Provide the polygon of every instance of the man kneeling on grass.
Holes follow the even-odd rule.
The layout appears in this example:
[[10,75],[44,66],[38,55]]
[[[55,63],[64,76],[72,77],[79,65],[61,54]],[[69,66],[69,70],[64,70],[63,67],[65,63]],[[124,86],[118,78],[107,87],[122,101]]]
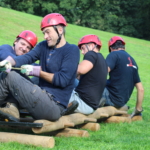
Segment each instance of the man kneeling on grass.
[[97,109],[99,105],[99,101],[102,95],[106,82],[106,81],[108,70],[105,60],[101,53],[99,53],[99,52],[101,48],[102,44],[98,36],[94,35],[85,35],[87,36],[83,36],[78,43],[78,46],[81,50],[84,57],[83,61],[78,65],[77,74],[78,75],[80,75],[80,78],[78,86],[73,91],[70,99],[69,102],[76,100],[79,104],[76,110],[74,111],[77,112],[82,113],[87,115],[92,113]]

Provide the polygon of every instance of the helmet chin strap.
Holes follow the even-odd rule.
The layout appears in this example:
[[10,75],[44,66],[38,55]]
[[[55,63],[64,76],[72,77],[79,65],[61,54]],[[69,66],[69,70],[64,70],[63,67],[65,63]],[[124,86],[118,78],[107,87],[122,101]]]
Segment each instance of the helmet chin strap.
[[[90,51],[86,43],[85,45],[88,51]],[[95,45],[91,51],[93,51],[97,45],[96,43]]]
[[89,49],[86,43],[85,45],[86,47],[89,52]]
[[53,26],[54,29],[58,35],[58,38],[56,43],[53,47],[54,50],[56,47],[60,42],[62,35],[61,33],[60,35],[56,26]]

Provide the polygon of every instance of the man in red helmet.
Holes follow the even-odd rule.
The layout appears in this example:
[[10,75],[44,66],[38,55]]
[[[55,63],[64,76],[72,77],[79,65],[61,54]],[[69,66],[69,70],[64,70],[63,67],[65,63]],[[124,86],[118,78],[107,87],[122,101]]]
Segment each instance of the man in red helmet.
[[[52,121],[58,120],[62,115],[67,107],[72,91],[74,87],[74,81],[76,76],[76,72],[79,60],[79,50],[77,46],[66,42],[65,37],[65,27],[67,24],[65,18],[60,14],[56,13],[52,13],[45,16],[42,20],[41,25],[41,29],[44,35],[45,40],[39,43],[33,50],[26,54],[15,58],[9,57],[4,60],[5,61],[0,62],[0,66],[5,66],[5,68],[11,70],[12,65],[13,66],[22,68],[21,72],[25,74],[39,77],[39,86],[33,84],[15,72],[13,71],[7,74],[4,72],[0,74],[0,78],[4,78],[0,82],[0,101],[3,101],[8,94],[10,93],[15,97],[16,101],[15,103],[20,107],[26,109],[31,115],[35,119],[44,119]],[[0,113],[4,116],[9,116],[19,118],[19,113],[17,107],[12,106],[11,108],[0,108]],[[39,59],[40,66],[25,65],[23,64],[31,64]]]
[[[26,31],[23,31],[17,36],[15,42],[14,40],[13,46],[11,46],[7,44],[1,45],[0,48],[0,61],[4,60],[5,59],[9,56],[11,56],[13,58],[17,56],[23,55],[27,53],[36,45],[37,41],[37,37],[35,33],[29,30],[24,30]],[[10,95],[7,100],[9,99],[9,101],[10,103],[13,98],[12,96],[11,96]],[[5,104],[5,102],[2,102],[2,104]],[[0,103],[1,105],[1,101]]]
[[71,97],[69,102],[73,102],[71,101],[76,100],[79,104],[76,110],[74,111],[77,112],[82,113],[87,115],[93,113],[99,106],[99,102],[102,95],[103,91],[105,87],[107,76],[108,71],[106,62],[104,58],[100,52],[99,54],[102,44],[98,36],[94,35],[90,34],[92,35],[86,35],[81,38],[78,43],[78,46],[84,56],[83,60],[78,66],[77,75],[80,75],[80,78],[78,86],[75,89],[72,93]]
[[109,40],[108,45],[109,50],[110,54],[107,56],[106,61],[108,65],[109,77],[106,87],[103,94],[103,98],[102,98],[105,102],[105,106],[113,106],[119,108],[120,108],[126,104],[130,98],[131,95],[135,86],[137,90],[137,97],[136,106],[134,111],[131,116],[132,117],[135,115],[140,114],[142,111],[142,103],[144,94],[144,90],[138,73],[138,67],[135,61],[125,50],[125,42],[122,38],[118,36],[114,36]]
[[24,31],[23,31],[17,36],[15,41],[13,45],[14,46],[11,46],[7,44],[1,45],[0,48],[0,61],[4,60],[5,59],[9,56],[14,57],[22,55],[27,53],[28,52],[36,45],[37,41],[37,36],[32,31],[26,30]]

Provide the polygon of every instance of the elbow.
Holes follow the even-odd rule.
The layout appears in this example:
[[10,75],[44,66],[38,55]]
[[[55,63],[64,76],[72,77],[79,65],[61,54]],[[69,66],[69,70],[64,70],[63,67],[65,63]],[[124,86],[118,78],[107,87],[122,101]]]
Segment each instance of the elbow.
[[142,88],[141,87],[140,92],[144,94],[144,88]]
[[78,70],[77,72],[77,76],[80,76],[81,74]]
[[81,71],[82,70],[78,70],[77,73],[78,76],[81,75],[85,74],[83,70]]
[[141,83],[137,83],[136,86],[138,92],[144,94],[144,89],[142,83],[140,82]]
[[142,94],[144,94],[144,89],[145,88],[141,87],[139,89],[138,87],[138,92]]
[[58,78],[54,78],[53,81],[53,85],[57,87],[64,88],[67,86],[68,86],[69,82],[68,84],[67,80],[60,78],[62,79]]

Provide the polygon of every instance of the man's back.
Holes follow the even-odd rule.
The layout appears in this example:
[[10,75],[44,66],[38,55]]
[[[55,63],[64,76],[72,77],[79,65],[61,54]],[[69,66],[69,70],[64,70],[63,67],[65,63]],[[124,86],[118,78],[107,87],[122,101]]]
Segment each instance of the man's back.
[[106,59],[106,61],[111,71],[110,71],[109,75],[109,79],[107,82],[107,86],[106,86],[109,92],[111,101],[117,106],[121,107],[122,106],[126,104],[126,103],[129,99],[131,95],[135,84],[141,81],[140,80],[138,73],[138,68],[136,63],[132,57],[125,51],[124,50],[120,50],[118,51],[114,51],[109,54]]
[[80,98],[87,104],[93,108],[95,109],[98,108],[98,105],[103,92],[104,88],[106,84],[107,72],[107,67],[106,62],[102,55],[102,54],[94,52],[95,51],[89,51],[89,52],[85,54],[84,59],[89,61],[93,64],[93,68],[87,73],[83,75],[81,75],[80,81],[78,86],[77,87],[75,91],[79,94]]

